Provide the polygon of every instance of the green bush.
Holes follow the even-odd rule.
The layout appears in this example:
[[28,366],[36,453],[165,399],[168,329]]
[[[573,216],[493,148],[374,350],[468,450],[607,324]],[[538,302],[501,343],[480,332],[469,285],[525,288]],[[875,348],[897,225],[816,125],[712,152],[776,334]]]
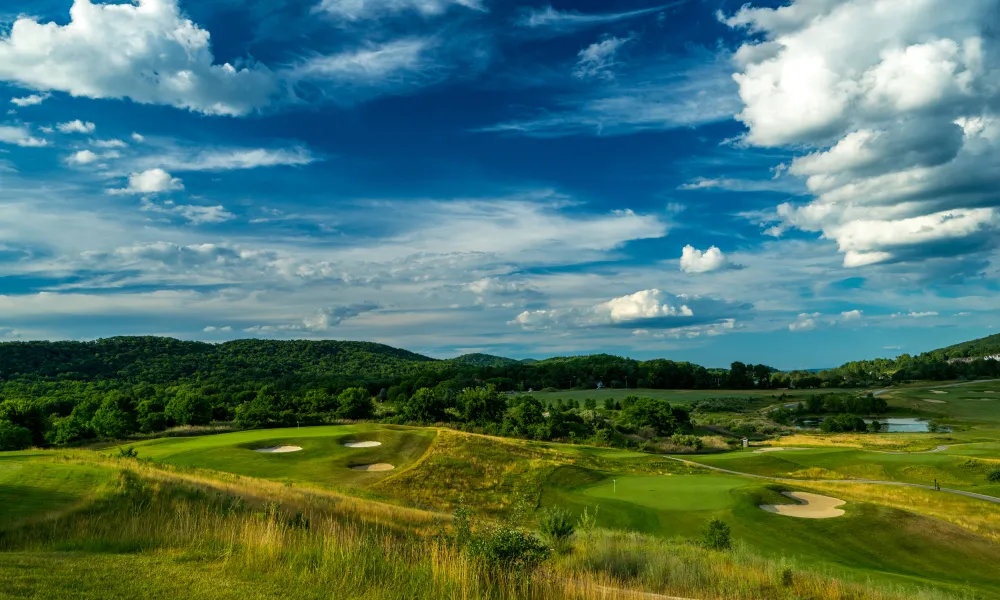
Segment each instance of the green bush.
[[32,442],[31,432],[27,428],[16,425],[8,421],[0,421],[0,451],[21,450],[28,448]]
[[994,468],[988,472],[986,477],[988,482],[993,483],[1000,483],[1000,468]]
[[549,543],[557,553],[565,553],[571,549],[571,539],[575,531],[575,527],[567,511],[559,508],[550,508],[543,512],[540,524],[540,532],[544,540]]
[[551,555],[551,549],[532,534],[510,524],[490,525],[482,532],[472,537],[468,549],[470,555],[489,568],[501,571],[531,572]]
[[731,548],[732,544],[730,527],[718,518],[712,518],[706,525],[703,531],[703,545],[708,548],[716,550],[726,550]]

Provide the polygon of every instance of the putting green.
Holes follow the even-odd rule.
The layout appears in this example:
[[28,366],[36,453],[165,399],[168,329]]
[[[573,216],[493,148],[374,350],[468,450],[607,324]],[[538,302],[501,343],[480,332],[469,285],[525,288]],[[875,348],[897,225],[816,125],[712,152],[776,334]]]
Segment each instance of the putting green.
[[[355,466],[378,463],[388,463],[395,466],[395,471],[405,468],[424,453],[435,436],[434,429],[390,428],[366,424],[257,430],[190,438],[164,438],[134,445],[139,457],[176,465],[202,468],[261,478],[332,488],[365,486],[390,476],[391,472],[352,470]],[[254,450],[279,446],[301,446],[301,451],[281,453],[263,453]],[[343,444],[351,441],[378,441],[382,445],[366,448],[347,448]]]
[[598,499],[626,501],[638,505],[662,511],[715,511],[727,508],[732,504],[733,499],[730,492],[738,488],[748,487],[747,479],[734,476],[716,475],[673,475],[671,476],[630,476],[606,479],[600,483],[581,491],[584,496]]

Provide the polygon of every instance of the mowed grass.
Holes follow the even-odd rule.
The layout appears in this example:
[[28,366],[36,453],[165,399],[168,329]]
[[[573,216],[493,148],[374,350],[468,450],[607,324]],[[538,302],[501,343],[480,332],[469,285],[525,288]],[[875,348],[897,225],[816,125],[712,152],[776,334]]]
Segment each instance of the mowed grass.
[[729,397],[759,397],[763,403],[777,402],[778,395],[785,394],[785,401],[789,403],[817,393],[828,393],[832,390],[721,390],[717,389],[707,390],[665,390],[644,388],[622,389],[612,389],[607,388],[599,390],[564,390],[552,392],[543,392],[537,391],[530,393],[541,401],[550,404],[557,400],[575,400],[582,404],[585,399],[594,398],[600,403],[607,398],[620,401],[629,396],[647,397],[666,400],[671,403],[686,404],[705,399]]
[[743,451],[732,453],[692,457],[696,462],[730,470],[772,477],[807,479],[859,479],[889,481],[934,485],[935,481],[942,486],[1000,497],[1000,484],[987,482],[987,474],[991,469],[1000,468],[1000,448],[995,444],[969,444],[950,448],[945,452],[895,454],[846,448],[818,448],[764,452]]
[[[426,452],[436,434],[434,429],[389,427],[366,424],[256,430],[200,437],[166,438],[139,443],[133,446],[142,458],[178,466],[208,469],[252,477],[334,489],[369,486],[411,465]],[[396,468],[392,471],[373,472],[353,470],[353,466],[387,462]],[[254,450],[276,446],[299,446],[301,451],[282,453],[262,453]],[[378,441],[382,445],[369,448],[348,448],[343,445],[352,441]]]
[[915,389],[899,388],[887,392],[883,395],[892,409],[921,413],[936,417],[944,422],[977,428],[1000,429],[1000,382],[973,382],[959,386],[947,387],[943,384],[929,389]]
[[558,469],[546,482],[541,500],[542,506],[561,506],[578,515],[586,508],[592,515],[596,508],[598,524],[611,528],[652,533],[664,537],[697,537],[707,520],[716,516],[731,526],[734,537],[770,558],[792,558],[821,571],[829,571],[859,582],[870,580],[884,584],[925,586],[954,593],[976,589],[988,597],[1000,597],[1000,583],[991,564],[1000,559],[1000,545],[948,523],[893,508],[855,501],[845,505],[846,515],[831,519],[799,519],[761,511],[759,504],[792,502],[779,492],[788,488],[723,474],[687,474],[652,477],[602,473],[571,466]]
[[22,521],[45,517],[71,508],[87,501],[114,477],[112,470],[96,466],[80,466],[50,462],[47,458],[37,458],[27,454],[0,454],[0,530]]

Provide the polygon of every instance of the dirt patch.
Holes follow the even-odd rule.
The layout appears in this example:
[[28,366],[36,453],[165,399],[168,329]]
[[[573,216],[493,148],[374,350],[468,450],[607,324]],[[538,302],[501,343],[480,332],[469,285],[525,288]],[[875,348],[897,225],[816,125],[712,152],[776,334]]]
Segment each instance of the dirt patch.
[[924,402],[939,404],[943,404],[947,402],[946,401],[935,399],[923,399]]
[[342,445],[348,448],[367,448],[381,446],[381,442],[375,441],[360,441],[356,442],[347,442]]
[[839,499],[806,492],[783,492],[784,495],[800,502],[800,504],[770,505],[760,505],[760,508],[768,512],[790,517],[817,519],[838,517],[844,515],[845,511],[837,507],[844,505],[845,501]]
[[351,467],[352,470],[361,471],[386,471],[393,470],[394,466],[390,464],[386,463],[374,463],[376,464],[363,465],[359,465]]
[[788,447],[765,447],[753,450],[753,453],[762,453],[782,451],[805,450],[808,448]]
[[301,451],[303,448],[296,446],[274,446],[276,447],[261,448],[255,449],[254,452],[265,453],[287,453]]

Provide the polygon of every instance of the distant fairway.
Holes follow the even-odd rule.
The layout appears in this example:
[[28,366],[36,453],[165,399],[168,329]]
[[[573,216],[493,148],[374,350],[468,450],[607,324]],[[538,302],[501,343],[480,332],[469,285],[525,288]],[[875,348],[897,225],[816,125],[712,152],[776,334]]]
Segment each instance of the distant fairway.
[[1000,467],[1000,445],[991,443],[954,446],[942,452],[896,454],[844,448],[820,448],[760,453],[749,451],[692,457],[695,462],[736,471],[774,477],[785,477],[807,479],[862,479],[892,481],[934,485],[935,479],[942,486],[1000,497],[1000,484],[986,482],[986,474],[990,469]]
[[777,397],[784,393],[788,402],[794,402],[799,398],[820,393],[827,393],[837,390],[821,389],[793,390],[722,390],[718,389],[704,390],[667,390],[643,388],[623,389],[600,389],[546,392],[535,391],[530,393],[541,401],[549,403],[559,400],[575,400],[582,403],[585,399],[592,398],[602,402],[606,397],[619,401],[629,396],[649,397],[666,400],[672,403],[687,404],[703,399],[730,397],[758,397],[764,402],[770,401],[777,402]]
[[935,416],[947,422],[974,427],[1000,430],[1000,382],[971,382],[956,386],[949,386],[948,382],[932,383],[918,385],[923,389],[894,388],[882,394],[892,408],[921,413]]
[[[133,445],[141,457],[171,464],[209,469],[253,477],[332,488],[362,486],[381,480],[390,475],[388,471],[359,471],[351,467],[377,463],[390,463],[398,470],[408,466],[425,452],[435,435],[434,429],[394,428],[365,424],[351,425],[255,430],[199,437],[163,438]],[[254,450],[276,446],[298,446],[302,451],[283,453],[261,453]],[[379,441],[381,446],[362,448],[347,448],[343,444],[350,441]]]

